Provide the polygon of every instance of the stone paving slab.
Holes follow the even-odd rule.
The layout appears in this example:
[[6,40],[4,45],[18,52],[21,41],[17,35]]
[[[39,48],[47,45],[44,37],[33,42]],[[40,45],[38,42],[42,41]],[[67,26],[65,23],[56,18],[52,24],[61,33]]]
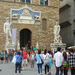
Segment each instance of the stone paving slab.
[[[7,63],[4,62],[2,65],[0,62],[0,69],[2,69],[2,72],[1,70],[0,75],[15,75],[15,65],[12,63],[11,62]],[[30,65],[29,63],[27,70],[23,71],[21,71],[21,75],[38,75],[36,62],[35,65],[35,69],[33,70],[31,70]],[[53,73],[50,75],[55,75],[55,66],[53,65],[51,69],[51,73]],[[45,75],[45,74],[43,69],[43,74],[41,75]],[[68,75],[71,75],[69,70]],[[43,68],[44,68],[44,67],[43,66]],[[64,75],[64,74],[63,73],[63,75]]]

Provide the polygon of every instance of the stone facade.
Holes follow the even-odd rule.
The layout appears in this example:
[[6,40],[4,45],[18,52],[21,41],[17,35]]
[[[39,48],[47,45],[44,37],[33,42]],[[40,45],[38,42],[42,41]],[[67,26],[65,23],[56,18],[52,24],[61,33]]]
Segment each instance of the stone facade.
[[[75,1],[73,0],[63,0],[60,5],[59,7],[61,11],[62,10],[59,14],[61,16],[59,18],[61,19],[59,21],[62,28],[61,29],[61,34],[63,43],[66,43],[68,45],[66,46],[71,46],[75,45]],[[64,8],[65,8],[65,9],[64,10]],[[67,14],[67,12],[68,12],[68,13]]]
[[[36,47],[36,43],[38,40],[39,48],[40,49],[46,49],[50,50],[50,43],[53,43],[54,37],[53,29],[56,23],[56,21],[59,21],[59,1],[57,0],[49,0],[50,4],[49,2],[49,6],[39,5],[39,0],[34,0],[36,1],[32,0],[32,4],[27,4],[27,5],[28,7],[34,11],[41,11],[41,21],[39,25],[37,24],[33,24],[29,25],[31,24],[26,24],[12,23],[11,28],[12,29],[13,28],[17,28],[17,41],[20,40],[20,32],[21,30],[26,28],[30,30],[32,32],[31,39],[31,45],[34,47]],[[3,30],[4,23],[6,22],[6,18],[9,17],[10,17],[10,12],[11,8],[14,9],[19,9],[25,6],[26,4],[25,3],[15,2],[17,3],[13,2],[10,2],[0,1],[0,27],[1,25],[0,30],[0,51],[3,50],[5,50],[5,41],[6,43],[5,39],[6,41],[6,36]],[[42,20],[43,18],[47,19],[47,30],[42,30]]]

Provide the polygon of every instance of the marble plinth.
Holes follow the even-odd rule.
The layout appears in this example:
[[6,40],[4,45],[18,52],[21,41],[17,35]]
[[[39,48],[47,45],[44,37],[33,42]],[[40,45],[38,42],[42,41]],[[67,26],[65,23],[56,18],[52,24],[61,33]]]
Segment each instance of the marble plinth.
[[10,44],[6,44],[5,49],[5,50],[9,51],[7,50],[11,49],[15,50],[15,44],[9,43]]
[[51,50],[56,51],[57,51],[57,48],[60,47],[61,47],[62,50],[65,50],[66,44],[64,43],[52,43],[50,44]]

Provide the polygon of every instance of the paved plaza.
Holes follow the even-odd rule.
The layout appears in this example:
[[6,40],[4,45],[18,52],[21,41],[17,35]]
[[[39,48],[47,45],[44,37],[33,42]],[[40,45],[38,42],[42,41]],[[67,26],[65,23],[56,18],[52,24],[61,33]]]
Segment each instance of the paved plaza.
[[[14,64],[9,62],[10,63],[5,63],[5,61],[2,65],[0,62],[0,69],[2,69],[2,72],[1,70],[0,75],[15,75],[15,65]],[[37,67],[35,62],[35,68],[36,69],[32,70],[31,71],[30,64],[29,64],[27,69],[29,70],[21,71],[21,75],[38,75],[37,71]],[[50,75],[55,75],[55,69],[54,64],[51,69],[52,69],[51,72],[52,74]],[[68,75],[71,75],[69,70]],[[44,70],[43,71],[43,75],[45,75]],[[63,75],[64,75],[64,74],[63,73]]]

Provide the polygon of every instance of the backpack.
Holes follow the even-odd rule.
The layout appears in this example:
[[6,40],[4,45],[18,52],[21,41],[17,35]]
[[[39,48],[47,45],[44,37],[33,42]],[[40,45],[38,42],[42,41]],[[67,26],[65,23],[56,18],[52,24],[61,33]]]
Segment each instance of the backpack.
[[69,65],[68,61],[66,60],[64,61],[63,62],[63,67],[68,67]]
[[50,66],[50,62],[49,59],[45,59],[49,56],[47,54],[44,60],[44,66],[48,66],[49,67]]

